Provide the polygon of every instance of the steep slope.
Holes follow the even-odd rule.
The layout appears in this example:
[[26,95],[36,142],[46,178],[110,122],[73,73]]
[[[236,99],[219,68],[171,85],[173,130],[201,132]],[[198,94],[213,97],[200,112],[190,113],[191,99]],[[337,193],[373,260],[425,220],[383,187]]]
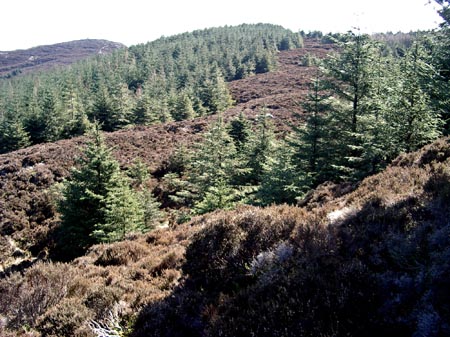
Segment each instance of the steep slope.
[[80,40],[61,43],[52,45],[40,46],[24,50],[4,51],[0,51],[0,78],[5,77],[10,77],[29,72],[43,70],[59,65],[68,65],[77,61],[93,56],[101,54],[108,54],[118,49],[126,47],[122,44],[105,40],[91,39]]
[[375,336],[447,336],[450,332],[449,300],[450,250],[449,200],[450,182],[450,139],[442,139],[413,154],[402,156],[383,172],[364,180],[356,190],[332,201],[307,208],[280,206],[265,208],[246,207],[230,212],[221,211],[193,221],[190,226],[203,228],[193,239],[186,252],[186,260],[182,267],[183,280],[172,295],[149,305],[142,311],[136,324],[133,336]]

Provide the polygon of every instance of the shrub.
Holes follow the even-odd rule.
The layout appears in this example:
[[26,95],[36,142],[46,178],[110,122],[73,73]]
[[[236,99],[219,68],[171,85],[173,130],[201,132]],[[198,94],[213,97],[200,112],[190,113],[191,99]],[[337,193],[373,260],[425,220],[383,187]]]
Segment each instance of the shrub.
[[83,305],[76,299],[65,299],[49,310],[39,321],[36,328],[41,332],[43,336],[50,337],[73,336],[91,336],[83,327],[87,322],[90,317],[92,317],[92,312]]
[[25,272],[24,277],[16,273],[4,279],[0,280],[0,287],[2,295],[0,299],[0,311],[6,316],[8,321],[7,326],[15,329],[25,325],[34,327],[39,317],[48,309],[56,305],[66,296],[69,285],[74,275],[74,271],[70,266],[61,264],[38,263]]

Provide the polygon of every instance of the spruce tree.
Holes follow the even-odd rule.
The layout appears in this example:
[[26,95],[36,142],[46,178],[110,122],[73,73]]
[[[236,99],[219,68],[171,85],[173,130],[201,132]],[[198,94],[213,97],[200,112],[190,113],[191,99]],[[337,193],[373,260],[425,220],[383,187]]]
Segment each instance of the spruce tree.
[[342,36],[342,42],[339,42],[340,52],[324,61],[323,67],[324,73],[330,77],[329,84],[335,95],[334,103],[327,117],[329,125],[331,145],[335,145],[332,149],[334,157],[332,164],[335,170],[335,179],[359,179],[364,176],[370,171],[372,159],[369,154],[373,152],[369,147],[370,143],[365,141],[370,134],[370,126],[373,121],[373,117],[377,110],[373,105],[374,85],[378,79],[374,66],[378,53],[378,46],[369,36],[352,33]]
[[105,85],[101,84],[93,100],[93,104],[91,108],[90,115],[90,120],[99,122],[101,124],[102,130],[107,131],[114,131],[117,127],[116,121],[113,115],[114,113],[114,107],[112,99]]
[[182,92],[176,97],[174,106],[174,110],[172,114],[173,118],[177,121],[185,120],[194,118],[196,114],[195,113],[192,101],[188,93],[186,92]]
[[73,169],[70,179],[64,183],[62,198],[59,204],[59,210],[61,214],[61,248],[65,258],[72,258],[84,253],[90,245],[100,242],[107,242],[121,239],[129,231],[143,230],[143,215],[138,202],[134,193],[130,188],[127,180],[121,172],[118,163],[113,157],[110,149],[104,144],[103,136],[99,130],[100,126],[96,123],[81,157],[78,161],[78,168]]
[[153,98],[151,98],[149,94],[145,91],[137,100],[132,112],[133,116],[133,123],[139,125],[150,125],[154,124],[159,123],[159,119],[158,112],[155,108],[157,104]]
[[210,129],[204,136],[203,141],[197,146],[196,150],[191,159],[188,169],[189,180],[193,188],[196,195],[194,207],[200,214],[221,207],[230,206],[236,202],[238,198],[238,191],[232,186],[231,181],[239,167],[236,156],[236,150],[232,139],[227,132],[226,128],[220,115],[218,121],[213,124]]
[[90,234],[98,242],[111,242],[123,239],[127,233],[134,232],[141,232],[145,231],[144,214],[142,206],[136,194],[131,190],[128,179],[118,170],[111,176],[107,190],[107,194],[104,198],[104,220],[95,224],[94,229]]
[[242,112],[240,112],[239,116],[231,121],[229,125],[228,132],[234,142],[236,148],[238,152],[242,151],[249,139],[251,132],[249,123],[246,118]]
[[327,124],[327,117],[331,108],[331,94],[328,88],[328,84],[323,77],[318,69],[315,78],[310,81],[308,94],[302,105],[305,114],[295,116],[299,119],[298,125],[293,127],[293,132],[289,138],[288,143],[293,149],[293,159],[297,175],[302,178],[297,181],[304,186],[297,186],[301,189],[309,188],[331,178],[331,160],[329,150],[329,127]]
[[202,86],[201,92],[201,96],[204,106],[208,109],[210,113],[222,112],[228,108],[232,106],[233,101],[230,93],[220,69],[214,67],[204,82]]
[[395,106],[395,114],[391,116],[394,120],[397,126],[396,135],[399,151],[412,151],[437,138],[440,134],[441,121],[438,112],[434,110],[431,100],[430,91],[434,81],[434,77],[436,72],[428,60],[430,57],[420,42],[415,42],[412,47],[408,49],[405,56],[400,61],[400,78],[397,99]]
[[301,185],[298,181],[302,177],[296,174],[296,168],[292,160],[293,155],[291,146],[290,148],[284,141],[278,141],[273,146],[273,153],[264,161],[261,177],[261,182],[256,194],[255,203],[262,205],[278,204],[283,203],[294,203],[296,197],[300,196],[301,191],[298,186]]
[[434,0],[439,6],[438,12],[443,20],[440,26],[440,29],[433,33],[434,40],[433,43],[433,61],[438,72],[437,80],[436,93],[433,102],[435,108],[441,112],[442,118],[445,123],[445,127],[444,131],[446,135],[450,135],[450,2],[447,0]]
[[0,121],[0,153],[4,153],[16,150],[30,145],[30,141],[28,133],[25,130],[20,119],[11,113],[5,113]]
[[251,133],[245,148],[245,167],[248,169],[244,171],[243,184],[246,185],[256,186],[260,184],[263,171],[263,166],[268,158],[272,153],[274,149],[275,137],[272,124],[270,120],[273,117],[263,109],[262,113],[258,116],[258,120],[255,131]]

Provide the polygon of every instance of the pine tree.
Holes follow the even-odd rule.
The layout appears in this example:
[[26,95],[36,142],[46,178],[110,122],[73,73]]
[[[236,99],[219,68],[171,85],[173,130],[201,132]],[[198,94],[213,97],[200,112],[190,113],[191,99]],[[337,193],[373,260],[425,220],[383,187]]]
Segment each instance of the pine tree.
[[[306,189],[314,186],[331,178],[331,159],[329,155],[329,128],[327,125],[327,117],[331,108],[330,98],[332,93],[328,90],[328,85],[318,69],[315,78],[311,81],[308,95],[302,104],[306,117],[306,121],[300,120],[299,125],[294,126],[292,135],[288,138],[288,143],[293,149],[293,160],[295,164],[297,175],[302,178],[297,181],[303,185],[297,187],[301,189]],[[303,119],[303,115],[297,115],[298,119]]]
[[136,197],[128,185],[127,180],[121,172],[117,161],[112,157],[111,150],[106,147],[98,125],[95,123],[91,138],[83,152],[83,156],[78,161],[79,167],[72,170],[71,178],[64,183],[63,196],[59,204],[59,209],[61,213],[61,241],[64,257],[69,259],[84,253],[87,248],[95,243],[120,239],[129,231],[143,230],[143,215]]
[[150,93],[146,90],[144,90],[144,93],[138,98],[135,106],[132,113],[133,115],[133,123],[139,125],[150,125],[155,124],[160,122],[160,111],[158,111],[158,103],[156,99],[151,97]]
[[117,84],[112,86],[112,108],[113,108],[111,117],[113,121],[114,125],[114,130],[121,129],[131,124],[132,118],[132,111],[134,107],[135,103],[127,84],[119,82]]
[[55,94],[49,89],[43,89],[40,94],[40,105],[41,117],[44,122],[44,129],[43,137],[44,141],[49,142],[55,141],[59,139],[62,132],[63,121],[61,112],[57,108]]
[[120,173],[120,171],[116,171],[110,178],[109,184],[106,195],[104,199],[104,221],[94,224],[94,230],[89,234],[99,242],[110,242],[122,240],[128,232],[141,232],[145,231],[144,216],[142,205],[139,200],[130,187],[127,178]]
[[220,178],[215,181],[214,185],[209,186],[206,190],[202,199],[194,205],[194,213],[199,214],[204,214],[213,211],[217,209],[229,209],[233,207],[236,203],[237,199],[237,192],[230,184],[226,179]]
[[245,148],[245,167],[248,169],[244,171],[243,184],[245,185],[256,186],[260,184],[263,171],[263,167],[268,157],[272,154],[274,147],[275,137],[272,124],[270,120],[272,116],[264,111],[258,116],[258,123],[256,127],[256,131],[251,134]]
[[70,87],[64,94],[62,98],[62,107],[61,109],[65,111],[66,117],[66,121],[62,133],[63,137],[66,138],[83,135],[90,127],[90,124],[86,113],[85,108],[81,100],[80,96],[73,87]]
[[211,72],[210,77],[205,80],[201,92],[201,97],[204,105],[209,111],[211,113],[221,112],[232,106],[233,101],[229,91],[222,74],[218,68],[214,68]]
[[440,26],[440,29],[433,34],[434,39],[433,44],[433,61],[438,72],[437,80],[436,93],[433,102],[435,109],[440,111],[443,119],[445,123],[445,127],[444,131],[446,135],[450,135],[450,2],[447,0],[434,0],[439,6],[438,12],[443,20]]
[[238,152],[242,151],[249,139],[251,131],[249,123],[246,118],[241,111],[238,118],[234,118],[230,123],[228,132],[234,142],[236,148]]
[[114,108],[112,100],[108,91],[105,85],[100,85],[98,90],[94,99],[93,105],[90,112],[90,120],[99,122],[101,124],[103,131],[114,131],[117,125],[114,116]]
[[174,110],[172,114],[173,118],[177,121],[185,120],[194,118],[196,114],[195,113],[192,101],[187,92],[181,92],[176,98],[174,106]]

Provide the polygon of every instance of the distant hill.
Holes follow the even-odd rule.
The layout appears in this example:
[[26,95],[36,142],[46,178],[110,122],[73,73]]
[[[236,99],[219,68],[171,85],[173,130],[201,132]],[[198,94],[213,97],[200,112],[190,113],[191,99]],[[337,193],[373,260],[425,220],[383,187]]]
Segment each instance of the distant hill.
[[86,39],[74,41],[66,42],[50,45],[40,46],[24,50],[4,51],[0,51],[0,78],[6,78],[16,76],[22,73],[27,73],[31,71],[42,70],[58,65],[67,65],[88,57],[100,54],[108,54],[118,49],[126,47],[123,44],[106,40],[92,39]]

